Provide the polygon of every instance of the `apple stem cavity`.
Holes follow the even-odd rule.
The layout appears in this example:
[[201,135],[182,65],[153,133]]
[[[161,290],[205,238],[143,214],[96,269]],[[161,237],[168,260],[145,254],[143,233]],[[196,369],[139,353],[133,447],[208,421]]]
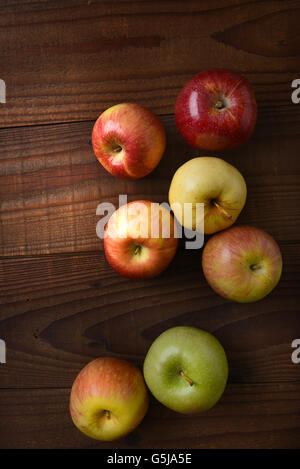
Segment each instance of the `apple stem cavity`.
[[190,386],[194,386],[192,385],[194,384],[192,380],[186,376],[183,370],[180,370],[180,375],[188,382]]
[[225,106],[224,102],[220,99],[219,98],[215,105],[215,107],[217,110],[221,110],[225,108]]
[[113,152],[118,153],[122,151],[122,147],[118,144],[115,144],[112,148]]
[[232,215],[231,215],[217,202],[213,200],[212,203],[220,212],[221,213],[227,218],[230,219],[232,219]]

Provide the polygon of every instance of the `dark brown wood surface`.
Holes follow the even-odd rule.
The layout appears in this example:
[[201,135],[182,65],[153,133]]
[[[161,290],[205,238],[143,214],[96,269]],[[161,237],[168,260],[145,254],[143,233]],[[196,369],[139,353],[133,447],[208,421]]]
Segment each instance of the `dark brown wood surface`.
[[[0,105],[0,336],[7,343],[7,364],[0,364],[0,448],[300,448],[300,366],[291,362],[291,340],[300,337],[299,285],[300,275],[300,194],[299,190],[300,106],[291,102],[291,80],[300,77],[300,1],[135,1],[16,1],[1,1],[0,32],[1,57],[0,78],[7,82],[7,103]],[[117,203],[119,194],[127,194],[129,200],[144,198],[161,202],[166,201],[170,180],[177,167],[191,157],[203,154],[187,145],[176,131],[173,114],[174,101],[182,85],[194,74],[210,67],[231,68],[246,75],[254,86],[259,106],[259,117],[254,135],[245,147],[220,155],[244,173],[249,192],[247,203],[237,223],[257,225],[271,233],[279,243],[283,253],[284,267],[281,282],[271,295],[258,303],[239,305],[223,300],[208,287],[201,270],[201,252],[185,251],[182,244],[171,266],[161,277],[148,281],[129,281],[114,273],[105,260],[102,242],[96,236],[96,206],[103,201]],[[158,334],[169,327],[183,324],[194,325],[214,333],[222,342],[228,354],[230,366],[229,384],[223,397],[214,409],[202,415],[186,417],[170,411],[152,399],[149,411],[140,427],[126,439],[110,444],[93,441],[80,434],[71,421],[68,409],[70,387],[78,371],[95,356],[108,355],[125,358],[141,366],[148,347]],[[94,121],[102,110],[120,101],[134,101],[147,106],[160,115],[167,131],[168,146],[162,161],[152,174],[139,181],[121,181],[110,176],[95,159],[89,142]]]

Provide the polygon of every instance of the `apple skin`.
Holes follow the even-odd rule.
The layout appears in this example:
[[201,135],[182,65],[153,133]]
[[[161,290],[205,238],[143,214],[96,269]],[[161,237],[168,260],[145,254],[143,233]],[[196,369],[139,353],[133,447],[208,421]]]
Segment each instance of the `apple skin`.
[[[178,244],[178,238],[175,237],[176,231],[176,225],[173,217],[166,208],[162,207],[158,213],[159,205],[160,204],[141,200],[132,202],[121,207],[112,214],[106,226],[104,238],[104,247],[107,260],[113,269],[121,275],[133,279],[143,279],[155,277],[164,271],[168,266],[175,255]],[[154,227],[156,222],[159,229],[158,237],[151,237],[151,222]],[[170,237],[167,238],[163,237],[164,230],[169,230]],[[135,223],[136,215],[141,208],[140,214],[139,223]]]
[[116,177],[132,179],[142,178],[151,172],[159,163],[163,155],[166,144],[166,136],[164,128],[160,119],[150,110],[140,105],[132,103],[122,103],[111,107],[102,113],[97,120],[94,125],[92,133],[92,144],[96,157],[106,170]]
[[136,366],[124,360],[109,357],[94,359],[84,367],[77,376],[73,384],[70,397],[70,411],[73,422],[80,431],[92,438],[103,441],[111,441],[123,437],[135,429],[142,420],[147,411],[149,403],[149,397],[142,374]]
[[209,239],[204,248],[202,258],[202,265],[204,274],[207,281],[214,291],[226,299],[241,303],[255,302],[263,298],[271,292],[277,284],[280,278],[282,270],[282,258],[280,249],[274,238],[264,231],[256,227],[246,226],[236,226],[215,235]]
[[[188,414],[203,412],[214,406],[224,392],[228,376],[228,364],[225,352],[221,344],[214,336],[207,332],[190,326],[177,326],[163,332],[152,344],[145,358],[143,369],[146,384],[155,398],[168,408],[181,413]],[[193,382],[192,386],[181,373]]]
[[250,137],[254,129],[257,117],[257,106],[253,90],[247,79],[232,71],[219,69],[201,72],[188,81],[179,94],[175,104],[175,114],[176,126],[185,140],[194,147],[210,151],[221,151],[231,149],[243,145]]
[[[181,225],[191,230],[196,230],[196,203],[204,203],[204,234],[211,234],[229,227],[235,222],[244,206],[246,201],[247,191],[245,180],[239,171],[233,166],[219,158],[213,157],[199,157],[190,160],[185,163],[177,170],[172,179],[169,191],[169,202],[175,216]],[[184,203],[193,203],[190,219],[184,218]]]

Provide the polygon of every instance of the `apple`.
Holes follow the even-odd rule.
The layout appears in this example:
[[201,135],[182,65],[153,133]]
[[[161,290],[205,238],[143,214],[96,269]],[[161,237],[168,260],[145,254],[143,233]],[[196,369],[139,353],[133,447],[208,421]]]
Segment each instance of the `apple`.
[[121,275],[133,279],[153,278],[165,270],[173,258],[177,250],[178,242],[177,232],[174,218],[166,208],[157,203],[142,200],[132,202],[122,206],[112,214],[106,226],[104,236],[104,247],[107,260],[113,269]]
[[249,139],[254,129],[257,117],[257,105],[252,87],[246,78],[232,71],[218,69],[201,72],[188,81],[179,94],[175,106],[175,115],[176,125],[183,138],[191,145],[197,148],[210,151],[220,151],[234,148],[242,145]]
[[282,270],[282,258],[279,246],[273,238],[267,233],[259,228],[248,226],[236,226],[217,234],[210,238],[204,248],[202,258],[202,266],[205,277],[211,287],[219,294],[227,299],[241,303],[245,303],[257,301],[263,298],[271,292],[277,284],[280,278]]
[[225,352],[221,344],[214,336],[207,332],[194,327],[178,326],[169,329],[162,333],[152,344],[145,358],[143,369],[145,381],[154,397],[164,405],[175,411],[187,414],[201,412],[212,408],[220,398],[225,388],[228,376],[228,364]]
[[107,357],[93,360],[84,367],[77,376],[73,384],[70,397],[70,410],[72,419],[77,428],[86,435],[97,440],[110,441],[121,438],[135,429],[142,420],[148,410],[149,398],[142,374],[137,367],[125,360]]
[[134,179],[143,177],[150,173],[158,164],[163,156],[166,144],[166,135],[161,120],[150,110],[140,105],[132,103],[122,103],[111,107],[103,112],[96,121],[92,133],[92,145],[97,158],[107,171],[116,177]]
[[199,212],[196,209],[196,203],[204,203],[204,233],[209,234],[225,229],[234,223],[243,208],[245,204],[247,192],[246,184],[244,179],[240,172],[234,167],[220,158],[212,157],[197,157],[186,162],[177,170],[172,179],[169,191],[169,202],[175,216],[181,225],[188,229],[196,231],[201,231],[197,218]]

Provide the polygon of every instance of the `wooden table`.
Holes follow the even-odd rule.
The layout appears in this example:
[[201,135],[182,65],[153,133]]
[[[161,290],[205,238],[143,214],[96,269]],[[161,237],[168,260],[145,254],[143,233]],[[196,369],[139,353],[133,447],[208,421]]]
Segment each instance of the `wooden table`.
[[[0,448],[300,448],[300,364],[291,363],[292,340],[300,337],[299,294],[300,262],[300,197],[299,186],[300,106],[291,102],[291,82],[300,76],[300,1],[214,0],[192,1],[113,1],[55,0],[51,1],[17,0],[13,2],[2,0],[0,21],[0,78],[5,80],[7,89],[6,104],[0,104],[0,335],[7,345],[7,363],[0,366]],[[256,225],[270,232],[280,244],[284,259],[284,271],[279,285],[271,295],[258,303],[241,305],[223,300],[208,287],[201,270],[201,252],[180,250],[171,266],[161,277],[148,281],[129,281],[115,274],[105,261],[102,242],[96,237],[96,206],[103,201],[117,203],[118,194],[128,194],[129,201],[142,198],[166,202],[170,180],[176,168],[191,157],[204,154],[186,145],[175,129],[173,113],[175,99],[183,84],[199,70],[218,67],[230,68],[245,74],[254,86],[259,106],[258,124],[251,141],[240,149],[219,155],[240,169],[246,179],[249,192],[247,203],[238,222]],[[225,346],[230,362],[229,385],[220,403],[213,410],[198,416],[182,416],[166,409],[153,399],[147,417],[133,434],[117,443],[105,444],[86,438],[71,423],[68,407],[70,387],[78,371],[93,358],[103,355],[122,357],[140,365],[151,342],[166,328],[182,324],[198,326],[215,334]],[[161,116],[167,132],[168,146],[161,164],[150,176],[138,181],[118,180],[109,175],[96,160],[89,142],[94,121],[106,107],[124,101],[134,101],[147,106]]]

